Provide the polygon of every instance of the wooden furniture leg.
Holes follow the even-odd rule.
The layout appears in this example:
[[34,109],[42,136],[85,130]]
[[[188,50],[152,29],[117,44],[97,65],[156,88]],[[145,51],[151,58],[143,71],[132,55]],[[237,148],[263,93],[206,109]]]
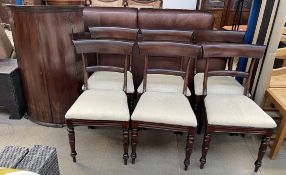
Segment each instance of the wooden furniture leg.
[[190,158],[193,148],[194,136],[195,132],[190,130],[187,137],[186,148],[186,153],[185,157],[184,164],[185,165],[184,170],[187,170],[189,165],[190,165]]
[[135,164],[135,160],[137,156],[136,151],[137,142],[138,138],[138,128],[132,128],[132,136],[131,140],[132,150],[131,156],[132,160],[132,164]]
[[272,146],[270,155],[270,159],[276,159],[278,155],[280,149],[283,143],[286,133],[286,110],[283,114],[283,115],[279,129],[277,135],[276,133],[276,138],[273,145]]
[[71,150],[71,155],[73,159],[73,162],[76,162],[76,157],[77,153],[75,149],[75,135],[74,128],[72,124],[67,123],[67,129],[69,138],[69,142]]
[[272,135],[266,135],[268,136],[263,136],[259,150],[258,157],[256,161],[255,162],[255,170],[254,170],[256,173],[261,166],[262,164],[262,159],[265,153],[270,140],[270,136]]
[[204,169],[203,168],[206,162],[206,158],[209,148],[209,144],[211,140],[211,133],[207,132],[205,134],[203,143],[202,148],[203,152],[202,150],[202,157],[200,159],[200,169]]
[[128,122],[124,124],[123,125],[123,147],[124,151],[123,156],[124,164],[127,165],[127,161],[129,157],[128,153],[129,141],[129,130],[128,128],[129,124]]

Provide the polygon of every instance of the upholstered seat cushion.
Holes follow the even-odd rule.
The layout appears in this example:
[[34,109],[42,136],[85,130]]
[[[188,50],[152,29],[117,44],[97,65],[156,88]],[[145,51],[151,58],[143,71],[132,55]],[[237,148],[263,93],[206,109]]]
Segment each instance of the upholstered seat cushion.
[[102,120],[123,121],[128,121],[130,117],[128,107],[126,94],[122,91],[103,91],[87,90],[82,93],[71,107],[67,112],[65,116],[66,119],[72,119],[95,120]]
[[[242,95],[244,91],[244,87],[237,81],[236,81],[234,77],[226,76],[210,76],[212,77],[208,77],[207,90],[207,94],[233,94]],[[203,85],[204,73],[197,73],[194,77],[194,83],[195,95],[203,95]]]
[[[115,72],[103,71],[97,71],[99,72],[95,72],[89,77],[88,82],[88,89],[91,90],[117,90],[122,91],[123,89],[124,77],[124,73]],[[127,93],[134,93],[134,89],[133,78],[132,73],[128,71],[127,74]]]
[[205,99],[205,105],[207,116],[208,124],[214,125],[233,126],[247,127],[264,128],[273,128],[277,126],[273,119],[260,108],[254,101],[247,97],[243,95],[207,95]]
[[[184,79],[180,76],[169,75],[159,74],[148,74],[147,77],[146,91],[149,92],[170,92],[183,93],[184,81]],[[143,92],[143,81],[138,88],[137,90],[139,94]],[[191,94],[191,93],[188,87],[187,90],[187,96],[190,96]]]
[[131,117],[132,121],[139,121],[157,123],[167,124],[174,125],[189,126],[196,127],[197,123],[195,115],[187,98],[183,94],[175,93],[148,92],[142,93],[142,95]]

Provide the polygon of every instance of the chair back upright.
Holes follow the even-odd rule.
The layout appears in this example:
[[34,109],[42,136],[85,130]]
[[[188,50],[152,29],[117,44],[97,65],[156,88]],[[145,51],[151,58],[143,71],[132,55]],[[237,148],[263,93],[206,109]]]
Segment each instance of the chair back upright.
[[[183,95],[187,95],[188,78],[189,74],[190,64],[191,58],[193,59],[197,59],[197,55],[199,54],[201,50],[201,46],[180,43],[168,42],[138,42],[140,54],[144,55],[145,59],[144,69],[143,84],[143,93],[146,92],[147,78],[147,74],[165,74],[170,75],[181,76],[184,78]],[[183,66],[181,66],[180,70],[168,69],[164,69],[160,68],[158,69],[153,67],[149,68],[149,58],[156,59],[156,57],[161,58],[159,57],[163,57],[166,59],[175,59],[173,58],[179,59],[183,64],[183,60],[187,58],[187,63],[186,68],[187,69],[183,70]]]
[[[246,44],[204,44],[202,45],[203,53],[203,57],[206,58],[206,63],[204,75],[203,88],[203,94],[207,96],[207,80],[209,76],[228,76],[245,78],[246,80],[244,84],[244,95],[248,96],[249,92],[251,78],[253,74],[254,65],[263,57],[265,50],[266,46],[261,46]],[[209,68],[209,63],[212,58],[222,58],[227,59],[231,57],[246,57],[249,61],[251,58],[251,61],[247,70],[245,71],[227,70],[223,70],[209,71],[208,66]]]
[[[235,31],[215,30],[195,30],[194,33],[194,43],[201,45],[201,44],[218,43],[233,43],[242,44],[245,34],[245,32]],[[235,58],[231,57],[227,59],[223,59],[223,60],[218,58],[216,59],[212,59],[213,66],[221,63],[221,65],[227,66],[229,70],[232,70],[233,66],[234,59]],[[199,68],[204,67],[201,65],[204,65],[204,60],[198,62],[198,63],[194,65],[194,74],[198,73],[197,72],[197,67]],[[213,70],[212,66],[208,68]],[[204,69],[201,69],[201,71],[204,71]]]
[[[132,52],[134,43],[132,42],[117,41],[109,40],[73,40],[73,43],[75,47],[75,50],[77,54],[81,54],[83,64],[84,76],[84,83],[85,89],[88,89],[88,74],[91,73],[98,71],[106,71],[119,72],[124,73],[124,77],[123,90],[125,93],[127,89],[127,80],[128,58],[132,57]],[[92,66],[88,66],[85,54],[89,54],[90,53],[109,54],[124,55],[124,65],[123,67],[111,66],[98,65]]]

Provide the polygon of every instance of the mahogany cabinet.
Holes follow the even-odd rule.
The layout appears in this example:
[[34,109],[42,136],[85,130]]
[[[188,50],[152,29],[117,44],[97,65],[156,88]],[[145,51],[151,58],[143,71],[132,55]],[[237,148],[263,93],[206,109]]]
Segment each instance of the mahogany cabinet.
[[84,27],[82,17],[82,13],[83,7],[75,6],[8,6],[11,11],[12,20],[11,24],[19,68],[22,81],[24,94],[26,102],[29,118],[36,123],[50,125],[59,125],[64,124],[64,115],[80,94],[80,90],[82,83],[82,68],[81,59],[76,56],[74,50],[70,34],[84,31]]

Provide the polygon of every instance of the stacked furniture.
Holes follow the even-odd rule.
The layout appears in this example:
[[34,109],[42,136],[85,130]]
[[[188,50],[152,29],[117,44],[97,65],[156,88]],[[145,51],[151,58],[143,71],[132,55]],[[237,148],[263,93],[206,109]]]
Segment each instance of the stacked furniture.
[[[250,81],[252,76],[254,64],[263,56],[265,47],[242,44],[217,43],[222,39],[217,39],[218,42],[195,45],[190,41],[197,36],[196,32],[172,30],[158,30],[142,29],[137,31],[138,36],[135,42],[128,41],[135,36],[134,29],[118,27],[89,27],[90,32],[80,35],[84,37],[73,41],[78,54],[82,54],[82,61],[84,68],[84,91],[66,114],[66,120],[72,157],[74,162],[76,161],[75,138],[74,126],[82,125],[87,126],[121,126],[123,130],[123,156],[125,165],[129,157],[128,150],[130,139],[132,148],[131,159],[134,164],[137,157],[138,130],[144,128],[166,130],[189,133],[186,140],[186,151],[183,169],[187,170],[190,163],[190,157],[192,152],[195,132],[197,124],[196,117],[188,100],[188,83],[190,72],[191,62],[197,63],[202,58],[205,62],[202,90],[207,114],[205,136],[202,148],[201,169],[206,162],[207,152],[209,148],[210,138],[213,132],[229,132],[255,134],[263,136],[255,166],[255,173],[261,167],[262,161],[272,130],[276,125],[272,118],[266,114],[263,110],[248,97]],[[127,90],[128,81],[132,81],[132,76],[135,80],[134,74],[128,78],[127,70],[136,61],[134,57],[128,60],[131,52],[130,43],[133,49],[138,48],[138,54],[144,57],[143,80],[137,90],[137,98],[138,102],[131,116],[128,111],[127,99],[125,94]],[[236,81],[233,77],[239,77],[246,78],[243,94],[207,94],[208,76],[223,76],[230,82]],[[252,57],[249,69],[245,72],[232,71],[231,67],[234,57]],[[229,69],[221,68],[221,70],[210,70],[209,66],[212,59],[214,64],[216,59],[229,60]],[[108,59],[120,59],[113,54],[124,54],[124,68],[113,65],[115,62],[118,66],[120,62],[106,61]],[[176,70],[157,64],[161,62],[180,63]],[[210,36],[214,36],[220,33],[221,36],[231,36],[229,32],[203,31]],[[117,85],[108,87],[100,86],[104,81]],[[87,59],[84,54],[96,52],[95,56]],[[96,64],[92,66],[88,65],[88,59],[96,60]],[[113,79],[111,71],[119,72],[118,77]],[[100,85],[95,88],[90,88],[89,84],[96,84]],[[222,84],[224,89],[233,87]],[[111,54],[109,58],[101,54]],[[96,72],[89,77],[88,72]],[[242,38],[239,32],[235,37]],[[131,130],[131,140],[129,136],[129,130]],[[109,107],[115,111],[108,111]],[[96,75],[96,80],[92,77]],[[247,120],[250,116],[252,120]],[[110,95],[114,96],[113,100]]]
[[[282,66],[281,68],[273,69],[270,79],[269,84],[265,92],[265,95],[263,103],[263,107],[265,107],[266,101],[269,100],[280,113],[282,116],[281,122],[273,144],[271,147],[271,151],[270,156],[271,159],[276,159],[278,155],[280,149],[284,141],[286,134],[286,60],[285,62],[286,56],[286,47],[282,48],[278,48],[275,55],[278,60],[282,60]],[[285,41],[286,30],[285,26],[282,31],[281,42]]]

